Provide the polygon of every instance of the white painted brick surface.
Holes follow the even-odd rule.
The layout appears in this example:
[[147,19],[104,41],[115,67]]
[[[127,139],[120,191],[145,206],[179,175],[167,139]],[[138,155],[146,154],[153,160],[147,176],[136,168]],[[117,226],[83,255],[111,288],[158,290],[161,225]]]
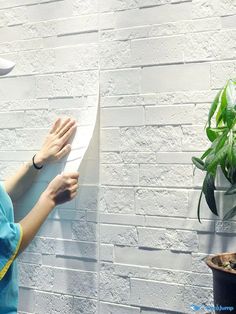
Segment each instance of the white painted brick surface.
[[[86,122],[85,109],[92,104],[97,91],[95,87],[98,79],[98,66],[101,70],[100,82],[101,96],[98,126],[92,144],[81,167],[80,187],[78,197],[71,202],[59,206],[51,213],[34,240],[19,258],[20,297],[19,313],[26,314],[48,313],[95,314],[149,314],[172,313],[189,314],[191,303],[212,305],[212,276],[203,259],[210,253],[234,250],[234,235],[236,231],[236,220],[223,223],[221,219],[215,220],[203,198],[202,203],[202,225],[196,219],[196,209],[203,176],[198,170],[193,176],[192,155],[199,156],[209,145],[204,132],[204,126],[210,105],[217,92],[225,83],[228,78],[235,76],[236,64],[236,29],[235,25],[236,7],[234,1],[219,0],[5,0],[0,2],[0,55],[18,63],[12,73],[0,80],[0,180],[14,173],[21,163],[30,159],[39,148],[53,121],[57,116],[73,115]],[[17,202],[17,219],[27,213],[47,184],[61,168],[56,164],[44,168],[38,182],[27,192],[33,197],[30,203],[26,196]],[[223,191],[216,191],[220,216],[236,202],[233,197],[223,198]],[[228,185],[219,174],[216,187],[225,189]]]

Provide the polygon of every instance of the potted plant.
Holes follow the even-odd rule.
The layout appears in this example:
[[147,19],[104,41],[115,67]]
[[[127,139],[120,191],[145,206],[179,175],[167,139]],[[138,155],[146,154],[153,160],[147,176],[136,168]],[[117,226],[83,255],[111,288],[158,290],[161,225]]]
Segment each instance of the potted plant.
[[[218,211],[214,193],[216,189],[215,185],[215,181],[218,168],[222,170],[223,174],[228,181],[230,185],[224,195],[231,195],[236,194],[236,80],[230,79],[225,85],[217,94],[210,108],[208,116],[208,120],[205,127],[206,135],[211,143],[210,147],[206,150],[200,158],[192,157],[193,164],[199,169],[205,172],[205,177],[203,182],[197,210],[198,221],[201,223],[200,213],[202,196],[204,195],[209,208],[214,215],[218,216]],[[236,254],[232,253],[223,253],[208,258],[206,262],[213,272],[214,301],[216,309],[216,313],[229,313],[228,307],[234,308],[234,313],[236,313],[236,298],[234,292],[236,289]],[[236,205],[224,214],[223,220],[228,220],[232,218],[236,215]]]

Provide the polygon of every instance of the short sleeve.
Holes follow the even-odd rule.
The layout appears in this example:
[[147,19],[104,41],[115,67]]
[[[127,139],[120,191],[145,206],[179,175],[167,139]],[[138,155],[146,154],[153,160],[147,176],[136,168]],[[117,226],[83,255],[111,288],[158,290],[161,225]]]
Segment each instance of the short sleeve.
[[22,238],[23,233],[21,225],[19,223],[9,222],[3,212],[0,209],[0,280],[3,278],[15,258],[20,246]]

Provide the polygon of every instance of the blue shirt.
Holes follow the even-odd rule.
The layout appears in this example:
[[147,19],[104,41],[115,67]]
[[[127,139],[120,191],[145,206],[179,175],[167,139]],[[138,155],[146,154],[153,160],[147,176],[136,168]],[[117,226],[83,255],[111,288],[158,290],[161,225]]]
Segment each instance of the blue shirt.
[[0,182],[0,314],[17,314],[18,298],[18,285],[17,266],[15,256],[17,253],[21,242],[22,236],[22,229],[19,223],[14,223],[13,205],[11,200],[5,189],[4,185]]

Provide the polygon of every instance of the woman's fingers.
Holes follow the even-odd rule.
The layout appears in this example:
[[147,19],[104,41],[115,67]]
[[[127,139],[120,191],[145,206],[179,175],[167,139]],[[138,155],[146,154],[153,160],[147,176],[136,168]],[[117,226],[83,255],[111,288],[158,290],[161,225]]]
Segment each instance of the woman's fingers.
[[63,142],[61,143],[65,143],[72,135],[75,130],[76,130],[77,126],[75,125],[73,126],[62,136],[60,140]]
[[79,186],[80,185],[77,184],[73,185],[70,189],[71,193],[73,193],[77,191]]
[[59,134],[64,127],[69,123],[70,123],[71,119],[72,118],[66,118],[61,124],[59,128],[57,130],[56,134]]
[[68,144],[60,150],[55,156],[57,160],[61,159],[62,158],[66,155],[71,151],[71,146],[72,145]]
[[54,133],[54,131],[55,133],[60,124],[61,120],[62,119],[58,118],[53,125],[50,131],[50,134]]
[[77,191],[70,194],[70,196],[71,201],[74,197],[75,199],[75,195],[76,196],[78,192]]
[[65,178],[72,179],[77,179],[78,181],[79,176],[79,172],[65,172],[67,173],[63,173],[63,175]]
[[73,120],[70,119],[60,130],[57,134],[60,138],[61,137],[69,131],[76,122],[77,121]]

